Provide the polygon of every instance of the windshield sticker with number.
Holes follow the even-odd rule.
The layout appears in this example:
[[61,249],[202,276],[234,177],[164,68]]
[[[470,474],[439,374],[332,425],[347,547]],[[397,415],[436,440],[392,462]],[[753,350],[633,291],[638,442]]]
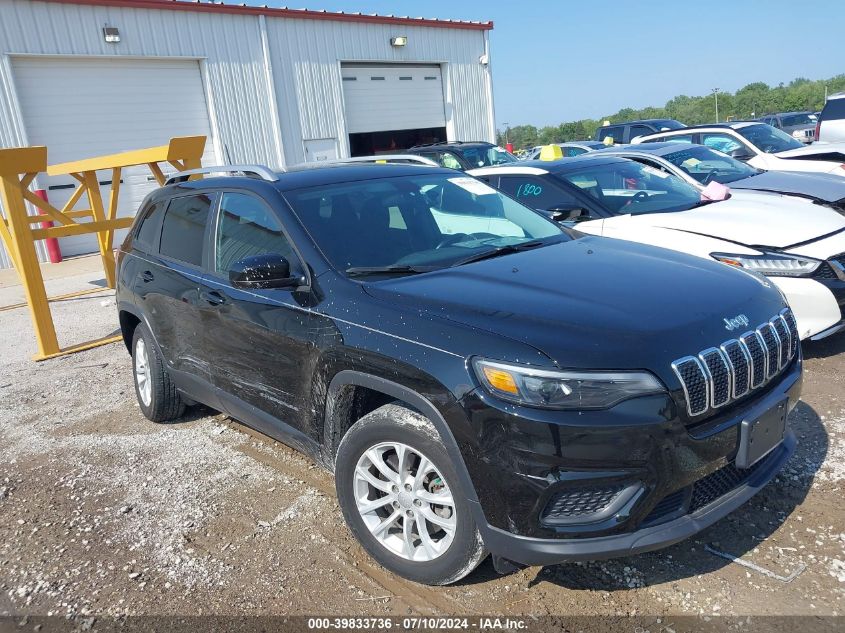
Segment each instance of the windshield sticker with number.
[[497,193],[495,189],[482,182],[469,177],[448,178],[448,181],[475,195],[488,195]]

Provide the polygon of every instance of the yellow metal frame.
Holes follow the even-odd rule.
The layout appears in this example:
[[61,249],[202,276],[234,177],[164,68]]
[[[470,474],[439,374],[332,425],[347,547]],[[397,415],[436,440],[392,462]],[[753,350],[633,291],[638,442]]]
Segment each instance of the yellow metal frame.
[[[63,349],[59,346],[48,302],[77,295],[77,292],[48,299],[36,252],[35,241],[40,239],[96,233],[108,289],[115,287],[115,262],[113,248],[114,231],[131,225],[134,217],[117,217],[117,211],[122,169],[146,164],[160,186],[166,181],[159,164],[166,163],[181,171],[199,168],[206,141],[206,136],[175,137],[166,145],[48,166],[46,146],[0,149],[0,198],[7,217],[0,216],[0,235],[20,276],[34,327],[38,349],[35,360],[42,360],[121,340],[119,336],[111,336]],[[49,175],[71,175],[79,184],[61,211],[39,197],[29,188],[38,173],[45,172]],[[111,170],[112,186],[107,209],[104,204],[97,175],[97,170]],[[83,195],[87,195],[90,208],[79,210],[74,208]],[[26,202],[39,209],[37,215],[27,215]],[[53,221],[57,225],[49,228],[37,228],[38,222]]]

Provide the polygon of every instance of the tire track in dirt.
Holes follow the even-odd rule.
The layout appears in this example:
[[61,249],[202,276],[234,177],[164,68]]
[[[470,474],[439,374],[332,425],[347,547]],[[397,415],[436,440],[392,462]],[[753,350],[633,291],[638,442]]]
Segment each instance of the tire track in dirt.
[[[441,589],[434,589],[404,580],[379,567],[350,535],[344,523],[339,521],[343,526],[343,539],[351,542],[350,551],[343,550],[337,543],[339,534],[325,529],[326,525],[315,525],[311,528],[336,545],[335,551],[345,565],[343,572],[356,570],[397,599],[401,600],[405,606],[421,613],[462,613],[467,606],[445,594]],[[218,420],[231,429],[249,436],[254,441],[234,447],[239,452],[289,477],[300,481],[335,499],[336,493],[332,475],[295,450],[229,418]]]

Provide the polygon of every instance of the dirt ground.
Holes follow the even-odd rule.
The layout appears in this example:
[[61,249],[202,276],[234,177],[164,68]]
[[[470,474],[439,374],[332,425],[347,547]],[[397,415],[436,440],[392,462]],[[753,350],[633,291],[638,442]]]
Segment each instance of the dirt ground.
[[[0,310],[0,615],[118,616],[125,615],[407,615],[644,615],[663,618],[681,616],[840,615],[845,604],[845,513],[842,502],[845,473],[845,335],[805,346],[806,370],[803,402],[789,418],[800,439],[799,450],[782,474],[749,503],[695,538],[658,552],[613,561],[528,568],[508,576],[497,576],[489,560],[455,587],[429,588],[396,578],[373,563],[344,527],[331,476],[294,451],[254,433],[212,410],[195,407],[178,424],[156,425],[144,420],[134,399],[129,358],[123,345],[116,344],[40,363],[30,361],[35,346],[26,309]],[[110,333],[117,326],[112,294],[107,292],[53,304],[61,342],[65,345]],[[92,275],[85,273],[64,280],[64,290],[88,286]],[[710,549],[734,555],[763,569],[757,571],[713,554]]]

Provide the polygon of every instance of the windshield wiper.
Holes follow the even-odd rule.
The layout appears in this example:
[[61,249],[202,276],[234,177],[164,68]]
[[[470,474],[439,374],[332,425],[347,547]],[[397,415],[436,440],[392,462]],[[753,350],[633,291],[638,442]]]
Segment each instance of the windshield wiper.
[[471,255],[452,264],[450,267],[454,267],[470,263],[500,256],[510,254],[544,245],[544,242],[540,240],[535,240],[519,244],[503,246]]
[[392,265],[388,266],[356,266],[345,269],[346,274],[350,276],[386,275],[399,274],[416,274],[433,271],[436,267],[430,266],[423,266],[425,267],[406,265]]
[[[701,200],[695,203],[686,209],[687,210],[698,208],[702,207],[715,202],[719,202],[721,200],[714,200],[708,199],[706,200]],[[727,199],[729,198],[724,198]]]

